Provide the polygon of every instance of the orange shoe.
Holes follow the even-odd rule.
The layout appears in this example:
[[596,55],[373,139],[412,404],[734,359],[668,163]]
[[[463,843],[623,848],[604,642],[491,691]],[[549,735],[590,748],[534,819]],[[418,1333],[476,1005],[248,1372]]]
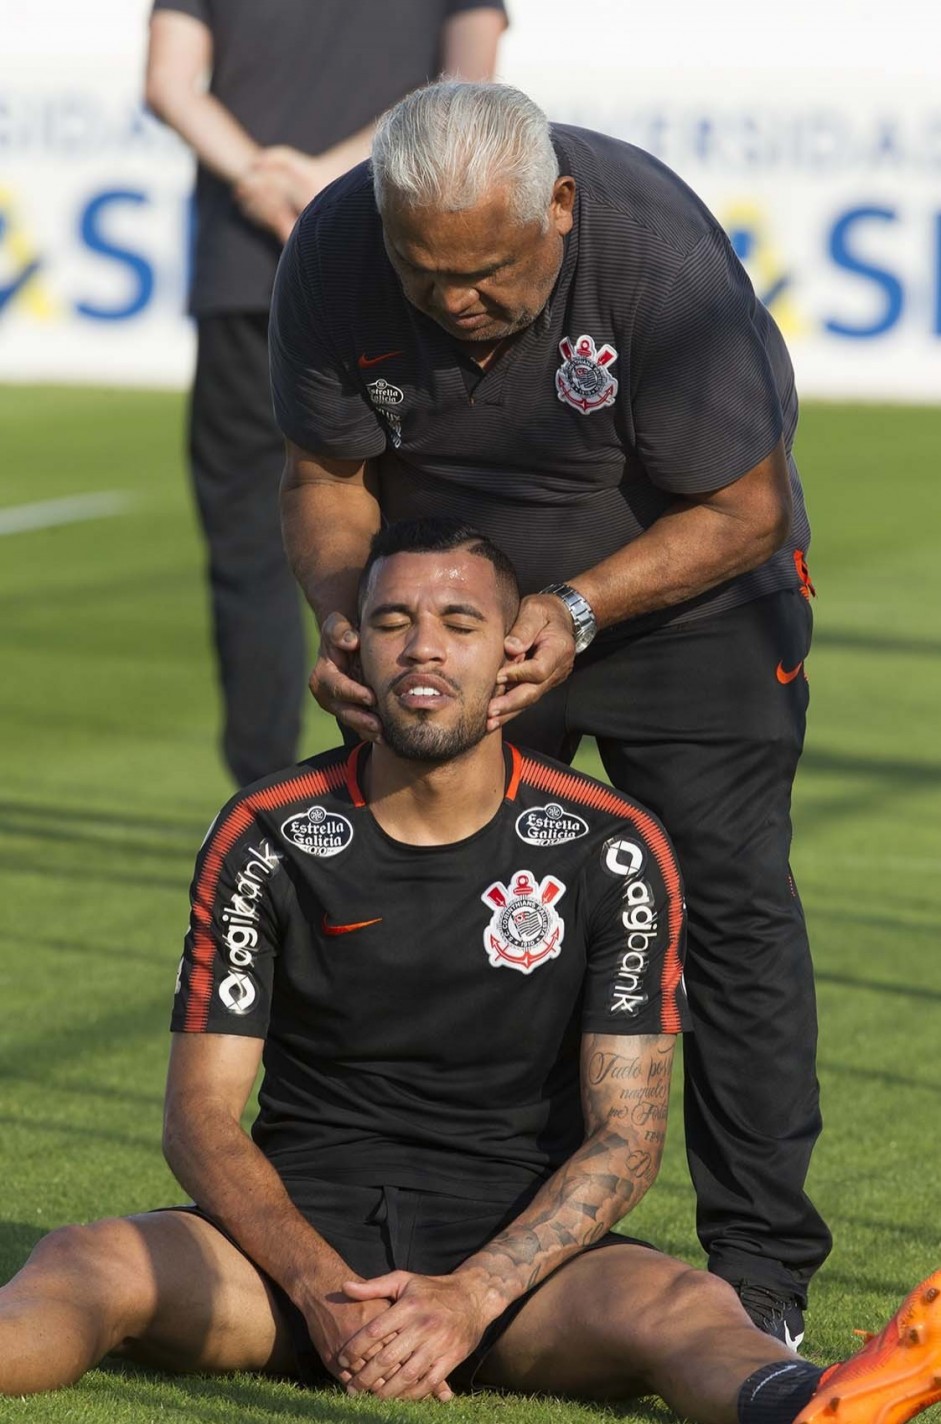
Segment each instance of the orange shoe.
[[941,1270],[937,1270],[911,1292],[881,1332],[870,1337],[858,1353],[846,1361],[832,1366],[822,1375],[813,1398],[798,1415],[793,1424],[809,1424],[832,1420],[834,1424],[902,1424],[930,1405],[941,1400]]

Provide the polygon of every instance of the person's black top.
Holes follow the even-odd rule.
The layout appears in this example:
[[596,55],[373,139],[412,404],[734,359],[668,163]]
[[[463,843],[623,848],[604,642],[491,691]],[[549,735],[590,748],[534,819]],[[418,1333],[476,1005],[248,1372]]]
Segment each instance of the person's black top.
[[[260,145],[286,144],[314,156],[357,133],[403,96],[437,74],[442,25],[453,14],[478,7],[504,9],[503,0],[154,0],[153,10],[178,10],[204,23],[212,32],[213,60],[210,90]],[[280,248],[277,238],[240,215],[228,184],[200,165],[196,191],[197,235],[190,309],[197,315],[228,311],[267,311]]]
[[264,1037],[264,1077],[253,1137],[290,1188],[310,1178],[420,1188],[461,1196],[512,1201],[550,1175],[584,1140],[578,1084],[581,1034],[673,1034],[689,1027],[683,981],[684,901],[678,866],[660,822],[626,796],[553,761],[506,747],[507,795],[492,820],[468,839],[442,846],[413,846],[394,841],[376,823],[359,789],[364,747],[330,751],[241,791],[218,816],[197,858],[191,916],[172,1019],[173,1030]]
[[[283,254],[272,305],[271,366],[276,418],[285,436],[313,454],[355,459],[378,457],[382,511],[389,520],[435,514],[455,516],[483,530],[513,558],[525,593],[578,574],[632,541],[666,511],[675,495],[694,495],[730,485],[769,455],[782,433],[789,453],[798,416],[793,372],[782,336],[755,293],[719,224],[692,191],[662,163],[631,145],[585,130],[559,125],[552,128],[562,171],[577,179],[576,220],[546,309],[482,374],[455,339],[409,304],[385,252],[367,163],[328,188],[303,214]],[[798,473],[791,461],[794,523],[786,546],[760,568],[645,623],[699,617],[782,588],[801,588],[798,551],[807,552],[809,532]]]

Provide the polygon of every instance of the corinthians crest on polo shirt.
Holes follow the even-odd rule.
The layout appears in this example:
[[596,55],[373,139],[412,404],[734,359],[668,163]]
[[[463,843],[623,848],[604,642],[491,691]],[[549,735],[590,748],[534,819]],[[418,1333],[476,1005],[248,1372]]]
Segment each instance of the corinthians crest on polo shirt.
[[565,894],[566,885],[549,874],[539,881],[529,870],[519,870],[510,877],[509,887],[499,880],[491,884],[480,898],[494,911],[482,936],[491,966],[512,968],[527,975],[543,963],[560,955],[565,926],[554,905]]
[[559,399],[585,415],[604,408],[614,403],[619,384],[608,368],[619,358],[616,349],[606,342],[598,349],[591,335],[581,335],[574,343],[567,336],[560,342],[559,349],[564,361],[556,373],[556,388]]

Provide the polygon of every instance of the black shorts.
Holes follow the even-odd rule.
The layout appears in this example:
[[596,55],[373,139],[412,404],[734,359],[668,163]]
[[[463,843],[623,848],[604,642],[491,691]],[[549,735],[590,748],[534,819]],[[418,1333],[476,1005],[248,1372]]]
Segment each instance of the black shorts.
[[[301,1189],[292,1183],[291,1195],[302,1214],[356,1274],[368,1279],[398,1268],[426,1275],[446,1275],[488,1242],[517,1216],[524,1205],[518,1201],[509,1206],[392,1186],[374,1187],[306,1180]],[[334,1382],[311,1342],[302,1313],[277,1283],[259,1268],[288,1325],[294,1349],[298,1380],[310,1388]],[[448,1377],[453,1389],[470,1390],[481,1362],[539,1285],[513,1302],[487,1329],[475,1350]],[[165,1209],[199,1215],[242,1251],[225,1227],[196,1205]],[[610,1231],[586,1250],[626,1244],[644,1245],[648,1243]]]

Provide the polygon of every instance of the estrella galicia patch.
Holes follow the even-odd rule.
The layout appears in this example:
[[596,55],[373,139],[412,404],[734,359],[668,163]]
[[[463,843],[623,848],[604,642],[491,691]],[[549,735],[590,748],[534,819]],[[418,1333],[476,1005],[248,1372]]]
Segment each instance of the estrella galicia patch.
[[519,870],[510,877],[509,885],[497,880],[480,897],[492,912],[490,921],[483,933],[484,947],[492,967],[509,967],[527,975],[544,963],[560,955],[565,929],[564,923],[555,906],[567,890],[564,883],[548,874],[540,881],[529,870]]
[[331,857],[340,853],[349,846],[353,838],[353,827],[347,818],[320,805],[314,804],[305,812],[298,813],[286,820],[281,827],[281,833],[285,839],[307,854],[321,858]]
[[577,839],[587,834],[590,828],[585,820],[564,808],[559,803],[549,803],[544,806],[532,808],[522,813],[517,819],[515,828],[519,839],[530,845],[548,847],[557,846]]
[[398,407],[404,402],[404,394],[401,388],[380,378],[367,384],[367,389],[373,403],[383,409]]

